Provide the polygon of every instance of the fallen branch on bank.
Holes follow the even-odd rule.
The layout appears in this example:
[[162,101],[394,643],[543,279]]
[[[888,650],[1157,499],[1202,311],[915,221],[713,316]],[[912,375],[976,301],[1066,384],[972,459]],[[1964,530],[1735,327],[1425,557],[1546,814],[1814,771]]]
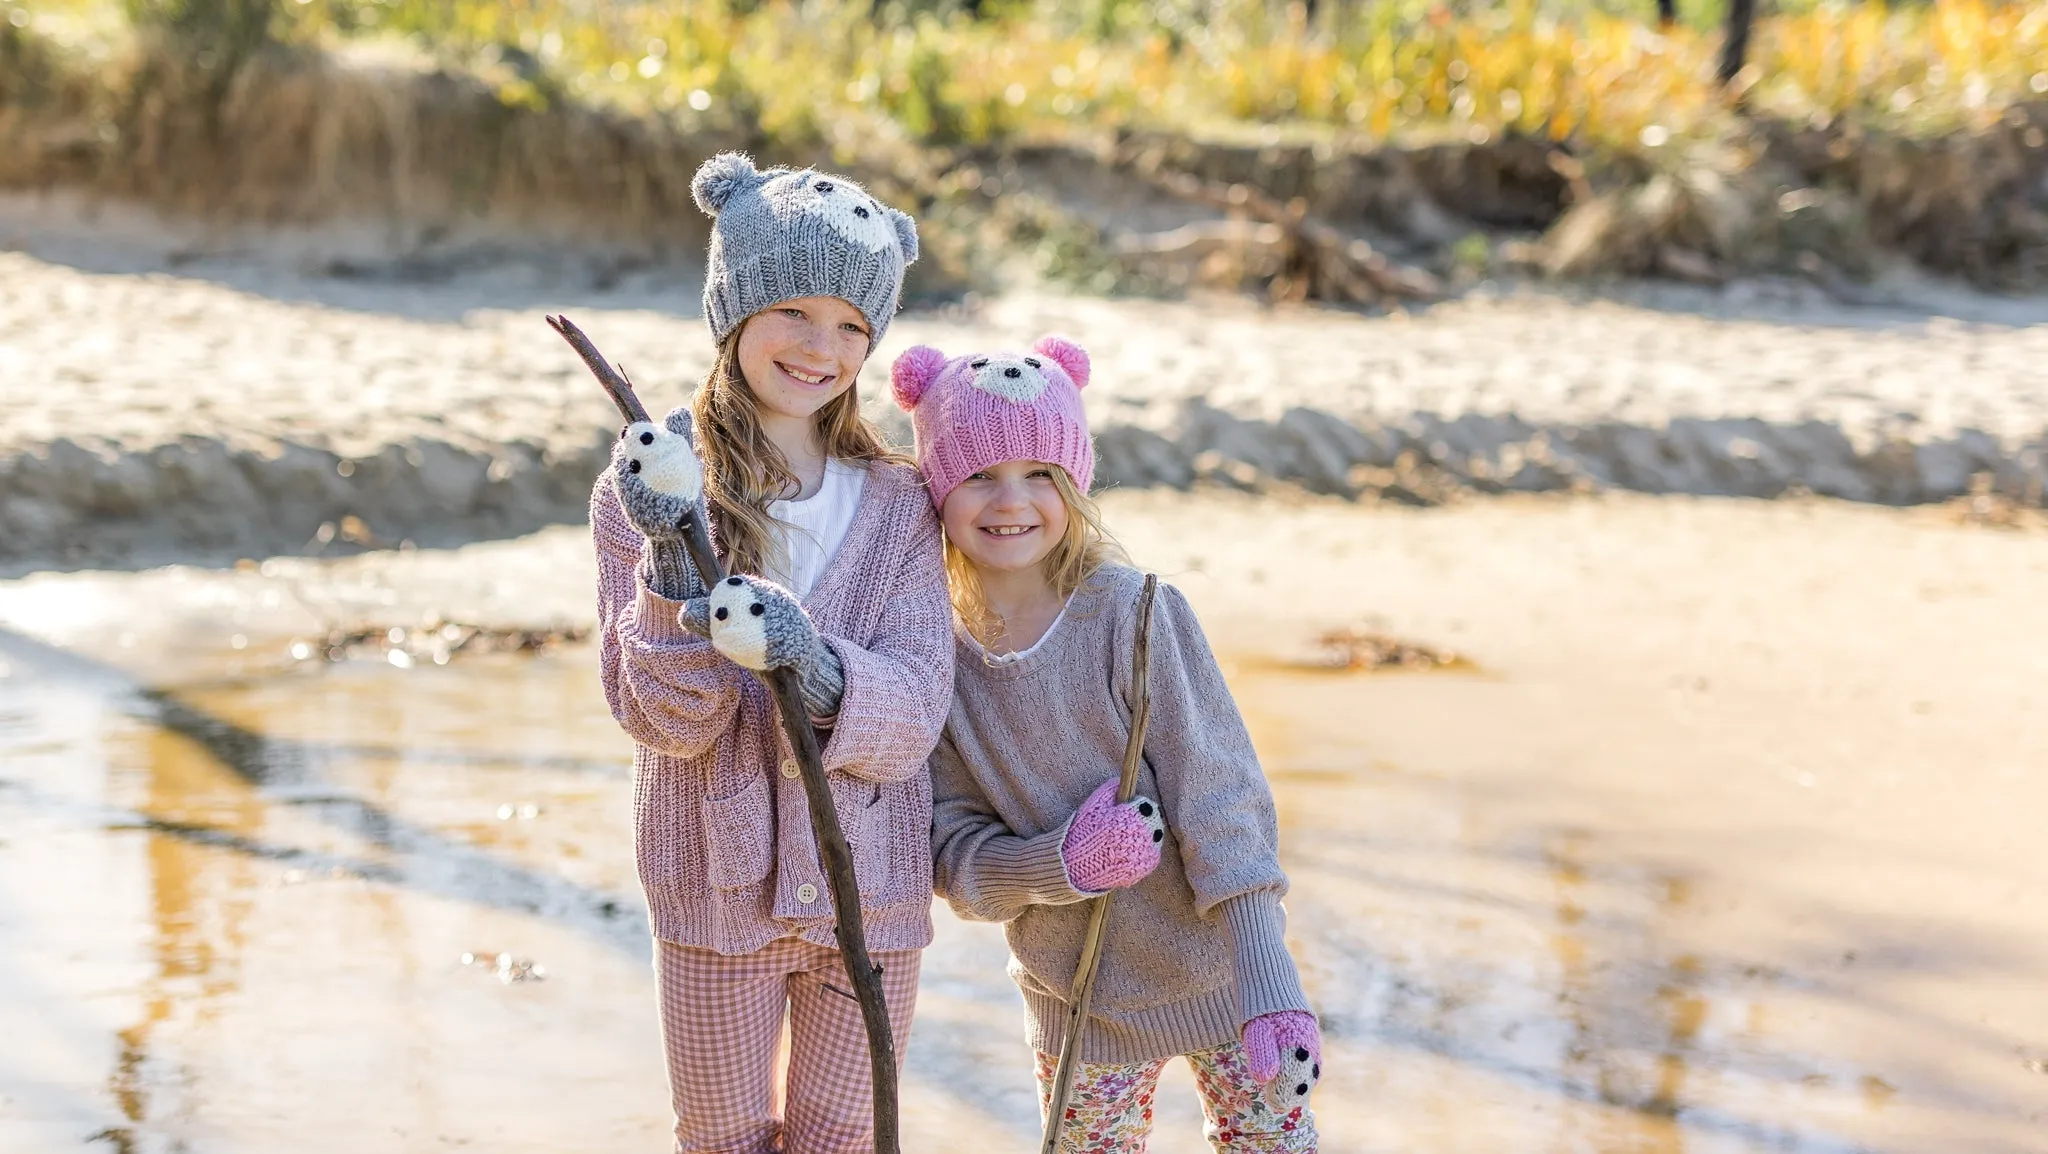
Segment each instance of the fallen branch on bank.
[[1319,299],[1375,305],[1441,300],[1445,292],[1439,279],[1427,270],[1390,261],[1363,239],[1348,235],[1308,213],[1302,197],[1284,203],[1248,185],[1208,181],[1186,173],[1169,171],[1154,165],[1138,165],[1135,170],[1162,190],[1181,198],[1242,214],[1276,231],[1255,230],[1232,235],[1231,242],[1247,247],[1279,248],[1281,273],[1274,280],[1274,296],[1283,299]]

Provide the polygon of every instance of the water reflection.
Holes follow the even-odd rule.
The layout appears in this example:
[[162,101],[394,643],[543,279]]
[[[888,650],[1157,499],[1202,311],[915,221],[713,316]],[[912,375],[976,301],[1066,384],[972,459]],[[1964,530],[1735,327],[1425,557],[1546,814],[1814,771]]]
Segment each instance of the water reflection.
[[[2025,1101],[1993,1099],[1924,1052],[1849,1044],[1870,1019],[1915,1022],[1925,1008],[1902,1013],[1802,973],[1814,924],[1831,915],[1794,904],[1794,893],[1706,886],[1731,863],[1674,841],[1659,845],[1633,828],[1598,779],[1495,771],[1488,758],[1514,755],[1514,734],[1447,749],[1455,773],[1410,772],[1389,757],[1386,736],[1414,723],[1411,707],[1442,691],[1439,676],[1421,691],[1373,677],[1292,676],[1269,669],[1234,678],[1279,799],[1292,879],[1290,928],[1335,1034],[1321,1114],[1356,1133],[1439,1139],[1441,1147],[1651,1152],[1924,1150],[1909,1134],[1976,1135],[1947,1149],[2026,1150],[2002,1136],[2028,1130]],[[1983,1063],[2011,1040],[1925,1041],[1961,1061]],[[1901,1069],[1921,1084],[1910,1126],[1899,1115]],[[1484,716],[1489,686],[1462,697],[1468,715]],[[1725,924],[1744,931],[1744,946],[1719,938]],[[1448,1099],[1419,1113],[1413,1102]]]
[[[405,671],[371,664],[214,676],[155,690],[3,634],[0,658],[45,676],[0,678],[0,854],[54,869],[81,851],[128,887],[81,884],[71,899],[113,930],[90,984],[50,987],[44,1003],[67,1015],[118,989],[119,1020],[63,1034],[72,1052],[98,1055],[86,1080],[0,1061],[0,1097],[41,1102],[72,1145],[131,1151],[190,1149],[274,1150],[316,1132],[349,1149],[400,1149],[485,1140],[502,1149],[655,1148],[666,1126],[639,902],[629,854],[624,744],[597,699],[586,650]],[[1975,1136],[1954,1149],[2017,1151],[2023,1106],[1944,1073],[2006,1039],[1857,995],[1818,971],[1805,925],[1824,916],[1782,893],[1729,891],[1721,856],[1679,843],[1645,844],[1598,785],[1555,770],[1524,776],[1491,772],[1509,738],[1390,757],[1372,711],[1411,718],[1439,704],[1482,715],[1502,681],[1442,674],[1402,681],[1237,666],[1231,673],[1276,789],[1292,878],[1291,932],[1329,1032],[1329,1078],[1319,1100],[1330,1151],[1420,1149],[1695,1154],[1915,1149],[1886,1139],[1888,1125]],[[926,1148],[942,1148],[968,1125],[989,1154],[1028,1149],[1034,1118],[1015,1043],[1015,1008],[991,934],[945,922],[912,1055],[906,1109]],[[506,982],[461,959],[503,955],[545,967],[546,982]],[[1929,1052],[1866,1045],[1869,1020],[1918,1028]],[[1191,1148],[1196,1121],[1167,1117],[1158,1150]],[[0,901],[21,916],[22,893],[0,877]],[[1724,933],[1736,905],[1748,910],[1740,942]],[[1884,952],[1882,936],[1864,932],[1863,965]],[[74,686],[73,705],[52,705],[58,684]]]
[[[631,1046],[630,1070],[588,1052],[620,1038],[625,1006],[556,1005],[545,1018],[497,1021],[492,1007],[423,1005],[428,990],[450,986],[463,948],[510,946],[545,952],[584,985],[610,969],[639,977],[647,943],[622,841],[624,762],[592,753],[620,742],[589,742],[587,666],[486,658],[462,678],[429,685],[371,669],[337,669],[306,678],[218,680],[164,692],[129,683],[116,671],[0,632],[9,668],[34,672],[0,682],[0,721],[0,844],[50,868],[54,845],[92,844],[135,889],[134,896],[87,886],[67,895],[80,914],[133,944],[106,952],[129,1010],[95,1045],[90,1030],[66,1034],[63,1060],[17,1067],[0,1061],[0,1101],[31,1102],[38,1113],[11,1123],[0,1109],[0,1149],[186,1150],[187,1134],[225,1127],[229,1140],[206,1148],[283,1149],[276,1141],[249,1141],[271,1130],[299,1149],[365,1149],[357,1140],[297,1138],[324,1113],[338,1124],[326,1134],[363,1136],[362,1107],[375,1103],[433,1128],[445,1124],[464,1142],[503,1125],[502,1120],[522,1078],[472,1080],[479,1039],[497,1055],[521,1052],[488,1038],[568,1014],[598,1035],[562,1045],[560,1057],[520,1057],[526,1076],[562,1067],[579,1083],[599,1071],[621,1090],[659,1087],[659,1050]],[[659,1113],[611,1103],[599,1132],[660,1133]],[[92,712],[91,724],[70,728],[31,722],[66,690]],[[426,1070],[380,1090],[398,1071],[360,1065],[360,1057],[412,1050]],[[100,1100],[67,1073],[104,1048]],[[644,992],[627,979],[633,1010],[622,1036],[646,1044]],[[523,810],[549,821],[497,822],[505,797],[546,799]],[[59,1007],[105,998],[87,986],[57,991]],[[8,969],[25,939],[0,937],[0,969]],[[538,1148],[581,1146],[565,1131]]]

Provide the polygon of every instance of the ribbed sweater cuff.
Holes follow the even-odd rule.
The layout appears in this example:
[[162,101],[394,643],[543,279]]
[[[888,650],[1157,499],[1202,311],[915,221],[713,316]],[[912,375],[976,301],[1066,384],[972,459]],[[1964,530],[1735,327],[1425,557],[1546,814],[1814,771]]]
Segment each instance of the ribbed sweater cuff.
[[1010,891],[1030,904],[1061,905],[1083,901],[1097,895],[1076,889],[1070,880],[1060,852],[1067,827],[1063,826],[1033,838],[993,838],[982,847],[977,866],[986,886]]
[[1293,1010],[1312,1012],[1291,956],[1284,942],[1285,914],[1279,894],[1269,889],[1242,894],[1218,904],[1234,945],[1239,1009],[1245,1022],[1266,1014]]
[[669,643],[695,639],[695,635],[684,629],[678,620],[685,603],[668,599],[641,585],[635,607],[635,616],[641,633],[651,641]]
[[642,585],[663,597],[678,602],[704,596],[707,591],[690,562],[686,546],[679,540],[649,538],[644,541],[636,573]]

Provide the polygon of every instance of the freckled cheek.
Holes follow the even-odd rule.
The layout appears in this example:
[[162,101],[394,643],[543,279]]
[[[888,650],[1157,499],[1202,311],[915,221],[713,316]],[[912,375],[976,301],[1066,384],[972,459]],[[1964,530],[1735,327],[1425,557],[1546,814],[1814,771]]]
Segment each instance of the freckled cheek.
[[848,380],[858,375],[864,365],[868,348],[868,337],[856,335],[842,348],[840,359],[843,374]]

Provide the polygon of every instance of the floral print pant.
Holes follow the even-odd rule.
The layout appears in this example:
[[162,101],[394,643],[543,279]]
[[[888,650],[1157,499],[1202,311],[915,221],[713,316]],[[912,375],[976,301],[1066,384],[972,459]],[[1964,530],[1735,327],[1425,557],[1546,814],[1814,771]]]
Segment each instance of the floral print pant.
[[[1317,1138],[1312,1112],[1300,1105],[1281,1115],[1267,1106],[1249,1072],[1243,1047],[1235,1043],[1187,1055],[1206,1116],[1205,1135],[1215,1151],[1231,1154],[1315,1154]],[[1129,1065],[1082,1063],[1076,1074],[1066,1110],[1066,1125],[1057,1148],[1059,1154],[1142,1154],[1147,1148],[1153,1120],[1153,1101],[1160,1075],[1171,1058]],[[1041,1116],[1048,1110],[1058,1057],[1038,1052],[1036,1066]]]

